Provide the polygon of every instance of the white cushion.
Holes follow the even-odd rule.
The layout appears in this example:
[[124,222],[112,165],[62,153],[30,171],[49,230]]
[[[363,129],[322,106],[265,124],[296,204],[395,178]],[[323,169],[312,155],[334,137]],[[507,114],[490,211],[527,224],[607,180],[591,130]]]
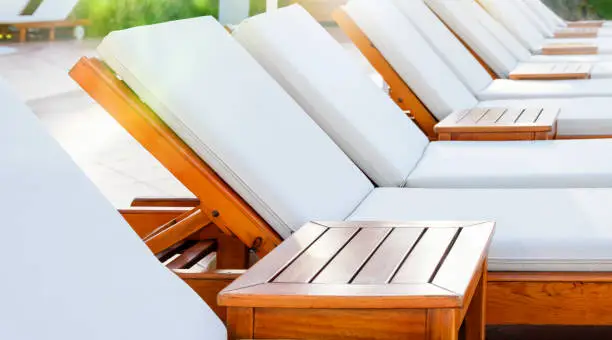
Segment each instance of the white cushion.
[[486,89],[476,95],[479,100],[512,99],[545,98],[564,98],[587,97],[607,97],[612,96],[612,79],[596,79],[574,80],[544,81],[519,81],[504,79],[497,79]]
[[488,259],[489,269],[495,271],[612,271],[612,229],[609,224],[612,219],[612,189],[525,189],[503,190],[479,189],[419,189],[381,188],[374,191],[351,216],[350,220],[436,221],[445,220],[495,220],[496,228],[490,248]]
[[429,6],[442,20],[492,68],[495,73],[503,77],[507,77],[510,70],[515,69],[517,62],[516,57],[505,48],[503,44],[482,25],[477,17],[471,14],[470,4],[463,1],[455,0],[425,0]]
[[0,99],[3,119],[0,130],[0,204],[3,212],[1,257],[5,260],[2,265],[3,273],[0,288],[0,338],[15,340],[48,339],[77,340],[140,339],[163,340],[177,338],[188,340],[208,339],[223,340],[227,338],[223,323],[192,289],[160,263],[122,217],[41,125],[32,112],[9,91],[4,83],[0,83]]
[[18,15],[21,13],[28,3],[28,1],[26,0],[3,0],[2,4],[0,7],[0,17],[3,16],[9,16]]
[[533,13],[537,15],[538,17],[550,30],[555,31],[565,25],[560,25],[558,21],[548,13],[547,14],[547,9],[545,5],[538,0],[523,0],[526,5],[531,9]]
[[438,18],[425,4],[422,0],[414,0],[410,1],[402,0],[393,0],[396,6],[411,22],[419,32],[429,43],[441,58],[452,68],[455,73],[472,92],[476,93],[482,90],[491,83],[492,78],[468,50]]
[[173,130],[280,234],[285,236],[311,219],[341,219],[348,215],[373,187],[369,180],[246,51],[211,17],[203,17],[113,32],[107,36],[97,50],[110,66]]
[[579,140],[524,141],[494,142],[431,142],[419,164],[408,179],[407,187],[434,188],[559,188],[582,187],[612,187],[612,161],[604,155],[612,155],[612,139],[587,139]]
[[353,0],[344,6],[345,11],[360,28],[426,106],[438,119],[442,119],[455,110],[476,105],[477,101],[466,86],[461,82],[453,72],[433,50],[404,15],[400,13],[390,0]]
[[[518,8],[512,4],[512,2],[521,0],[515,0],[511,1],[505,0],[500,1],[496,0],[480,0],[480,2],[493,17],[502,24],[526,47],[532,51],[538,51],[541,47],[542,41],[544,38],[532,24],[526,16],[522,14]],[[470,2],[474,0],[466,0]]]
[[485,101],[478,104],[479,107],[515,107],[519,108],[530,107],[557,107],[561,108],[558,118],[557,125],[557,134],[561,136],[612,136],[612,112],[610,109],[612,106],[612,98],[606,98],[596,97],[594,98],[547,99],[500,100]]
[[553,37],[556,29],[548,26],[548,25],[544,20],[540,19],[538,15],[522,0],[512,1],[511,4],[515,6],[521,14],[537,29],[541,36],[546,37]]
[[547,63],[554,62],[570,62],[587,63],[612,62],[612,55],[599,54],[595,55],[534,55],[525,61],[530,62]]
[[80,0],[43,0],[39,7],[35,11],[32,16],[38,19],[51,20],[64,20],[70,15],[72,11],[79,1]]
[[371,179],[380,186],[401,186],[420,158],[429,141],[421,131],[371,79],[346,51],[309,13],[297,4],[247,19],[232,34],[285,89]]

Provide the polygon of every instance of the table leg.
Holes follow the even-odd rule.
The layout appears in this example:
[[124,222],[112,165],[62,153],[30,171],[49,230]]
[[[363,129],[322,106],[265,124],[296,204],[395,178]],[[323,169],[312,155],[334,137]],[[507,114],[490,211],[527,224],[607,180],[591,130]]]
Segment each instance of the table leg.
[[55,27],[51,27],[49,33],[49,41],[54,41],[55,39]]
[[227,312],[227,327],[228,331],[229,339],[252,339],[254,336],[254,317],[253,308],[237,307],[228,307]]
[[487,264],[485,260],[482,271],[482,275],[473,296],[465,317],[465,335],[466,340],[485,340],[486,312],[486,296],[487,274]]
[[432,309],[427,311],[427,333],[426,340],[458,340],[459,320],[458,310],[454,309]]
[[26,42],[27,34],[27,28],[20,28],[19,31],[19,42]]

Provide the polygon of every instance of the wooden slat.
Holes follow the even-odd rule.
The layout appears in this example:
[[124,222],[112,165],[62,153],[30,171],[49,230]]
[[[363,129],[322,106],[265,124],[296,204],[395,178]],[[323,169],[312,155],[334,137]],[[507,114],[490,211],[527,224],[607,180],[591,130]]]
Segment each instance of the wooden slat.
[[464,295],[474,274],[480,267],[486,254],[482,251],[488,248],[494,226],[494,222],[487,222],[482,224],[463,228],[450,251],[433,279],[432,283],[461,295]]
[[138,208],[118,209],[119,212],[137,234],[141,238],[145,237],[161,226],[189,211],[189,209],[180,207],[174,208],[168,208],[150,207],[148,208]]
[[440,261],[444,256],[456,235],[459,230],[458,228],[428,228],[414,248],[410,255],[398,270],[392,281],[394,283],[406,283],[429,282],[439,265]]
[[593,55],[599,53],[598,46],[593,44],[549,44],[542,47],[542,54],[547,55]]
[[427,283],[411,284],[386,284],[382,285],[340,284],[325,284],[267,283],[269,284],[256,285],[231,291],[223,291],[219,296],[219,303],[226,306],[272,307],[285,308],[375,308],[379,309],[394,308],[451,308],[460,307],[462,300],[454,293]]
[[506,110],[504,114],[497,122],[497,124],[501,125],[506,124],[514,124],[519,118],[522,114],[524,110],[525,109],[511,108],[507,110]]
[[186,216],[176,223],[171,223],[159,229],[143,239],[153,253],[157,253],[183,240],[188,236],[205,227],[210,223],[210,221],[207,216],[205,216],[199,208],[195,208]]
[[198,242],[183,252],[179,257],[175,259],[166,266],[170,269],[182,269],[190,267],[196,263],[201,259],[207,255],[215,250],[215,243],[212,241],[202,241]]
[[338,284],[349,283],[350,281],[369,258],[376,248],[391,231],[391,228],[367,228],[360,231],[345,248],[343,248],[325,268],[324,270],[319,273],[312,283],[334,283]]
[[377,250],[354,279],[353,284],[383,284],[389,281],[409,252],[423,231],[423,228],[395,228],[383,243]]
[[198,198],[192,198],[170,197],[138,197],[133,199],[131,203],[131,207],[188,207],[192,208],[197,206],[201,203]]
[[273,282],[279,282],[306,283],[311,281],[323,268],[347,243],[360,229],[359,228],[335,228],[329,230],[317,240],[304,252],[274,279]]
[[526,108],[520,116],[516,122],[522,124],[534,124],[542,112],[544,108],[536,108],[532,107],[530,108]]
[[494,124],[509,110],[506,108],[490,108],[487,112],[478,122],[479,125],[486,124]]
[[253,266],[250,270],[228,286],[227,290],[232,290],[248,286],[265,283],[269,281],[287,265],[292,261],[300,254],[304,251],[304,247],[310,244],[327,231],[328,228],[314,223],[308,223],[296,232],[288,239],[282,243],[272,252],[265,257],[265,261],[260,261]]

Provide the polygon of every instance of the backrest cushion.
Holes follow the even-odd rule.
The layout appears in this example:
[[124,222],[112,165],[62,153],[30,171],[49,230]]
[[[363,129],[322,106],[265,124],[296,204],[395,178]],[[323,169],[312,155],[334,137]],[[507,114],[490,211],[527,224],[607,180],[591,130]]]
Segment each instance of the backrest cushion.
[[426,106],[440,121],[455,110],[473,107],[477,102],[476,98],[434,51],[409,21],[390,0],[352,0],[343,7],[345,11],[382,54]]
[[548,29],[552,32],[556,31],[560,26],[555,19],[551,17],[546,13],[545,13],[541,7],[541,3],[537,0],[522,0],[524,3],[541,22],[546,25]]
[[346,51],[309,13],[297,4],[247,19],[232,34],[285,89],[374,182],[380,186],[401,186],[420,159],[428,143],[428,139],[419,129],[379,87],[369,78],[364,70]]
[[429,43],[442,59],[452,68],[455,73],[470,90],[474,93],[478,93],[488,86],[492,82],[492,78],[477,60],[461,42],[437,17],[425,4],[422,0],[414,0],[410,1],[402,0],[393,0],[395,5],[411,22],[419,32]]
[[493,18],[481,5],[474,1],[464,0],[464,5],[467,11],[471,13],[478,19],[480,24],[486,28],[498,41],[503,47],[519,61],[529,61],[532,57],[532,53],[516,39],[516,37],[506,29],[506,27]]
[[540,9],[540,10],[543,14],[551,20],[556,23],[557,26],[562,27],[567,27],[567,24],[563,18],[562,18],[549,7],[540,0],[531,0],[537,3],[534,4]]
[[515,6],[525,18],[527,18],[530,23],[538,30],[542,37],[549,38],[554,36],[555,30],[550,28],[547,24],[536,15],[530,7],[522,0],[512,1],[511,5]]
[[3,274],[0,286],[0,338],[15,340],[48,339],[77,340],[140,339],[163,340],[177,338],[188,340],[208,339],[215,340],[227,340],[226,330],[222,322],[191,288],[161,264],[116,210],[43,127],[34,115],[0,79],[0,99],[3,120],[0,129],[0,201],[3,213],[1,258],[8,260],[3,261]]
[[518,62],[516,58],[487,30],[471,12],[470,4],[459,0],[425,0],[429,7],[468,45],[501,77],[506,78],[510,72],[517,66]]
[[28,3],[28,1],[26,0],[4,0],[1,5],[0,8],[0,16],[4,16],[9,17],[20,15],[23,10]]
[[229,34],[213,17],[201,17],[114,32],[107,36],[97,50],[115,72],[211,167],[273,227],[283,236],[287,236],[306,222],[313,219],[342,220],[374,188],[367,178],[299,106]]
[[36,10],[33,14],[33,16],[42,20],[64,20],[69,16],[79,0],[44,0]]
[[491,16],[504,25],[509,31],[513,33],[518,40],[527,48],[531,51],[540,51],[544,36],[540,34],[537,28],[532,25],[528,18],[522,14],[520,10],[511,3],[514,1],[501,0],[503,1],[493,0],[480,0],[480,2]]

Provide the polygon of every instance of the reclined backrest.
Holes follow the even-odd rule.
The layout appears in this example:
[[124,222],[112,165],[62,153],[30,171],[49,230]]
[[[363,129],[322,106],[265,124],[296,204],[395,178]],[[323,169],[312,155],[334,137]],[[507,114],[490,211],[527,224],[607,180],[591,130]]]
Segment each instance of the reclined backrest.
[[556,30],[551,28],[542,20],[533,11],[523,0],[519,0],[517,1],[512,1],[511,4],[517,8],[521,15],[522,15],[535,27],[542,37],[547,38],[553,37]]
[[561,27],[567,27],[567,24],[563,18],[562,18],[557,14],[550,8],[540,0],[529,0],[534,8],[538,9],[539,12],[555,24],[556,26]]
[[511,54],[519,61],[529,61],[532,57],[532,53],[516,39],[516,37],[506,29],[506,27],[493,18],[481,5],[474,1],[467,0],[463,0],[467,12],[471,13],[474,17],[478,18],[480,24],[486,28],[500,43]]
[[474,107],[478,101],[465,85],[461,82],[453,72],[433,50],[405,16],[401,13],[390,0],[352,0],[343,7],[348,15],[370,40],[424,104],[440,120],[456,110]]
[[429,7],[468,45],[499,75],[503,78],[508,77],[508,70],[514,69],[518,63],[517,59],[509,52],[506,49],[500,41],[494,36],[481,24],[476,16],[470,14],[469,4],[462,1],[454,0],[425,0]]
[[0,97],[2,120],[0,127],[0,202],[3,213],[2,234],[3,242],[0,253],[3,259],[3,275],[0,283],[0,338],[15,340],[48,339],[76,340],[141,339],[162,340],[176,338],[187,340],[209,339],[222,340],[227,338],[225,328],[221,321],[193,290],[161,264],[122,217],[41,125],[34,115],[0,80]]
[[503,1],[493,0],[480,0],[480,2],[489,13],[492,16],[506,27],[509,31],[513,33],[518,40],[527,48],[531,51],[539,51],[541,48],[543,38],[544,38],[525,16],[521,13],[519,9],[512,4],[513,1],[501,0]]
[[415,124],[406,116],[392,100],[371,81],[365,71],[327,31],[304,9],[297,4],[247,19],[232,34],[285,89],[302,107],[378,186],[401,186],[420,159],[429,141]]
[[414,0],[410,1],[400,0],[393,0],[395,5],[411,22],[419,32],[429,43],[442,59],[452,68],[455,73],[473,93],[478,93],[490,85],[493,79],[476,59],[469,51],[437,17],[425,4],[422,0]]
[[374,187],[369,180],[299,106],[229,34],[213,17],[202,17],[130,29],[109,34],[99,46],[98,51],[102,58],[148,106],[282,236],[287,236],[310,219],[327,220],[343,220]]
[[544,7],[540,1],[536,0],[521,0],[531,11],[541,23],[545,25],[549,31],[554,33],[557,30],[563,26],[559,25],[557,21],[553,18],[543,11],[542,7]]
[[11,17],[15,16],[20,15],[26,6],[28,2],[27,0],[3,0],[0,6],[0,16],[4,16]]
[[43,0],[39,7],[35,11],[33,14],[34,17],[46,20],[65,20],[71,13],[79,0]]

